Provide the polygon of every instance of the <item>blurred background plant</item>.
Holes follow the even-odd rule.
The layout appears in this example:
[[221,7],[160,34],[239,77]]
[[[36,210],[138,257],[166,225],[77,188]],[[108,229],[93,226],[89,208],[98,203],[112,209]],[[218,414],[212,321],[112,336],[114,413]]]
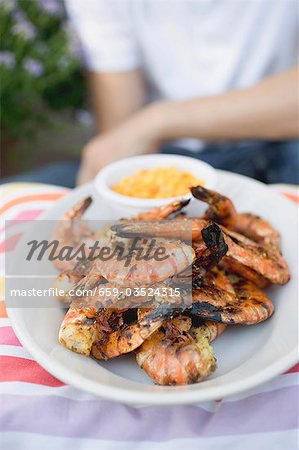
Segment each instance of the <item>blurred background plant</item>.
[[[82,110],[85,106],[86,90],[80,62],[80,50],[74,34],[67,20],[62,0],[0,0],[0,20],[1,38],[0,42],[1,112],[1,166],[3,175],[24,170],[51,160],[59,154],[61,159],[68,159],[77,155],[86,138],[82,136],[82,144],[78,138],[79,128],[85,125],[86,115]],[[72,134],[73,144],[69,138],[65,141],[66,135],[70,135],[70,127],[76,129]]]

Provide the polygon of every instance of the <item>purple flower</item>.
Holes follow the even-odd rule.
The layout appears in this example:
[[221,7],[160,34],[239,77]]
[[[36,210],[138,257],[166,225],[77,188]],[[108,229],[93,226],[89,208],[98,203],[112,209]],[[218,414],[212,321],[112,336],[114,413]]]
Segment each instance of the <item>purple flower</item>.
[[0,6],[3,6],[7,12],[11,12],[16,6],[16,1],[14,0],[0,0]]
[[39,4],[42,9],[46,12],[53,15],[60,15],[63,13],[63,9],[61,0],[39,0]]
[[6,51],[1,51],[0,54],[0,65],[4,65],[5,66],[9,69],[12,69],[15,65],[15,58],[13,54],[13,53]]
[[15,11],[13,14],[13,19],[15,23],[14,24],[12,28],[12,34],[17,35],[22,35],[25,39],[29,40],[33,39],[36,35],[36,31],[34,27],[27,19],[24,14],[20,11]]
[[90,127],[94,125],[94,120],[93,116],[89,111],[81,109],[80,109],[76,111],[76,117],[79,122],[83,125],[87,127]]
[[29,58],[27,58],[24,62],[24,67],[29,73],[35,77],[39,77],[43,74],[44,70],[42,65],[39,61]]

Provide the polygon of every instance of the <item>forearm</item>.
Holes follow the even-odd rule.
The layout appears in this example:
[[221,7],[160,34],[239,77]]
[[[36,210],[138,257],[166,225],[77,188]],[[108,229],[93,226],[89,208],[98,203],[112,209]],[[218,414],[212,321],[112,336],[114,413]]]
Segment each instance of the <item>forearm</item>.
[[153,128],[153,138],[160,141],[176,139],[186,137],[193,137],[209,141],[226,140],[261,139],[283,139],[299,137],[298,120],[298,69],[294,69],[269,78],[251,88],[233,91],[217,96],[196,99],[180,102],[162,102],[152,107],[152,111],[148,112],[149,121],[148,126]]
[[[254,87],[248,89],[233,91],[220,95],[179,102],[160,101],[136,111],[137,107],[126,114],[126,119],[122,120],[118,114],[120,110],[114,109],[106,116],[104,128],[109,130],[99,135],[87,144],[83,152],[83,159],[78,178],[79,183],[87,181],[93,177],[97,171],[107,164],[114,160],[142,153],[157,151],[160,144],[166,141],[187,137],[191,137],[209,141],[259,139],[290,139],[299,136],[298,124],[297,71],[293,70],[266,80]],[[117,97],[114,97],[115,104],[117,107]],[[107,106],[112,105],[108,101]],[[103,107],[104,103],[100,102]]]
[[120,123],[142,107],[145,103],[145,90],[143,77],[140,70],[133,70],[133,71],[114,73],[104,73],[88,72],[87,78],[90,94],[92,104],[95,115],[98,130],[102,132],[107,130]]

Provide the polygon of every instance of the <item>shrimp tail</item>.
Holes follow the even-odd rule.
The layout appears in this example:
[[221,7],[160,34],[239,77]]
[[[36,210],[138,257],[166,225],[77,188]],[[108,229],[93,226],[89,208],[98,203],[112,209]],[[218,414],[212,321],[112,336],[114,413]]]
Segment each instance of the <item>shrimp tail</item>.
[[180,239],[186,241],[191,241],[192,237],[192,223],[188,219],[176,220],[175,228],[173,225],[173,221],[168,221],[161,222],[161,221],[133,222],[122,224],[117,224],[112,227],[112,231],[116,232],[117,235],[124,238],[133,238],[137,236],[142,237],[155,237],[173,239]]
[[82,216],[84,212],[88,209],[92,202],[92,197],[90,196],[86,198],[82,200],[83,201],[79,203],[75,209],[74,207],[74,215],[77,216]]
[[208,249],[212,250],[211,255],[212,257],[208,264],[205,268],[209,269],[218,264],[228,251],[228,246],[225,241],[223,234],[219,226],[214,223],[207,227],[202,230],[202,237]]
[[147,212],[143,212],[139,214],[132,219],[130,220],[137,221],[144,221],[161,220],[165,219],[170,216],[177,212],[182,210],[184,207],[188,205],[191,199],[192,198],[186,198],[188,199],[178,200],[173,202],[169,204],[160,206],[161,207],[156,207]]
[[230,221],[237,215],[237,213],[233,204],[230,199],[222,195],[217,192],[207,189],[201,186],[197,186],[195,187],[191,187],[191,192],[193,196],[197,199],[202,201],[210,205],[210,207],[204,216],[218,222],[223,223],[223,220]]
[[216,224],[212,223],[212,224],[203,229],[201,233],[206,247],[202,250],[201,246],[199,253],[195,250],[197,258],[193,264],[192,268],[193,276],[197,279],[197,283],[206,273],[208,269],[209,270],[216,266],[222,259],[226,255],[228,248],[221,230]]

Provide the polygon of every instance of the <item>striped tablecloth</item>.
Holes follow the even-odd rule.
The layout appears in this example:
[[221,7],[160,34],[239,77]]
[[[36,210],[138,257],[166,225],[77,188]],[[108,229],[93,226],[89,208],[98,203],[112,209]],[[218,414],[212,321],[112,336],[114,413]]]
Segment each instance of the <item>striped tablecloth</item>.
[[139,449],[146,450],[154,448],[162,450],[188,448],[188,450],[199,449],[255,449],[288,450],[297,449],[298,391],[298,365],[275,379],[251,391],[219,401],[203,403],[195,406],[159,407],[142,407],[138,409],[94,397],[62,383],[43,369],[22,346],[14,334],[5,310],[3,295],[4,281],[4,219],[35,219],[55,202],[67,194],[67,190],[50,185],[15,183],[0,187],[0,296],[0,393],[1,397],[0,418],[0,448],[4,450],[88,449]]

